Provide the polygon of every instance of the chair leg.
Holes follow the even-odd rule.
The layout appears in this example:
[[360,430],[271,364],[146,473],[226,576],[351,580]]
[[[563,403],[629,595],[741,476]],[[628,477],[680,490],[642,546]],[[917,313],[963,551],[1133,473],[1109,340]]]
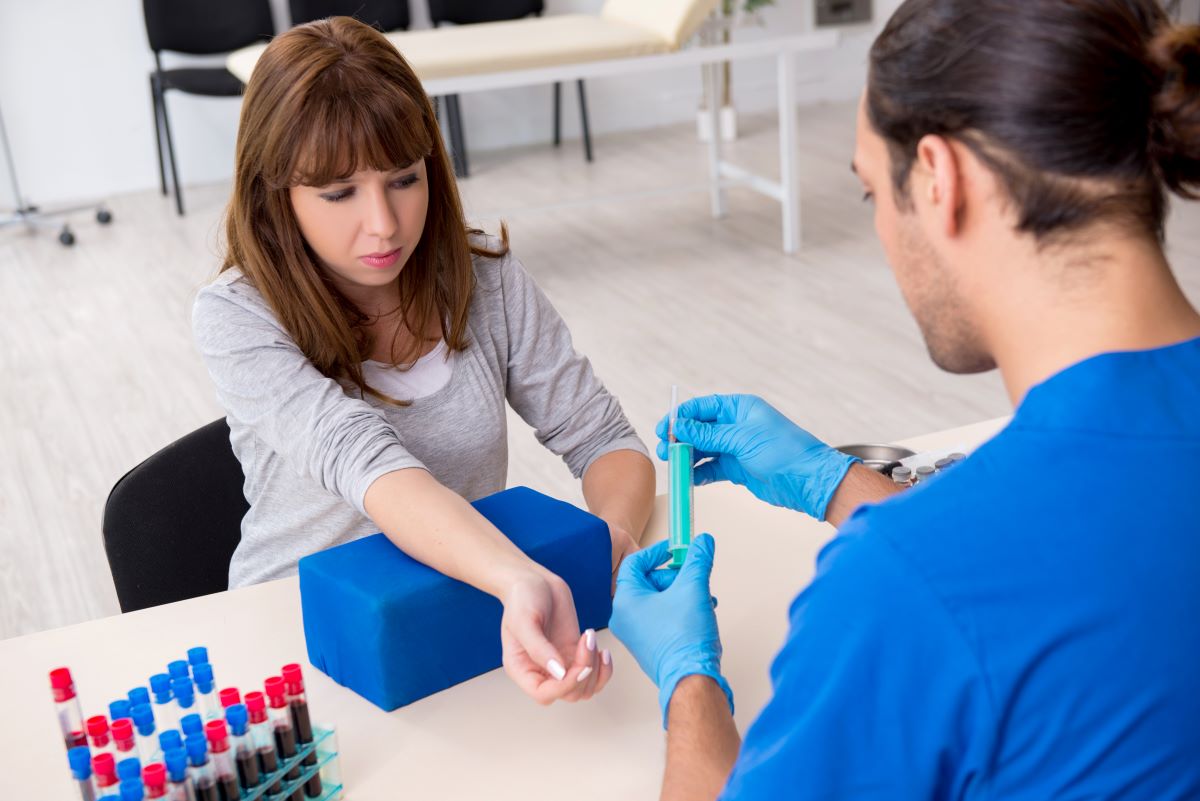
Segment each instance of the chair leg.
[[556,148],[561,145],[561,82],[555,82],[553,86],[553,143]]
[[447,115],[450,125],[450,133],[456,173],[461,179],[469,176],[469,167],[458,95],[448,95],[446,99],[447,109]]
[[584,81],[581,78],[577,83],[581,117],[583,143],[584,143],[586,161],[590,163],[593,161],[593,155],[586,101]]
[[154,123],[154,131],[158,165],[159,167],[161,194],[166,197],[167,191],[165,167],[162,145],[162,124],[159,103],[159,98],[154,74],[150,74],[150,85]]
[[167,148],[167,153],[170,163],[172,179],[178,216],[184,216],[184,211],[181,187],[178,177],[178,173],[167,108],[165,91],[160,88],[159,95],[159,102],[162,115],[163,126]]

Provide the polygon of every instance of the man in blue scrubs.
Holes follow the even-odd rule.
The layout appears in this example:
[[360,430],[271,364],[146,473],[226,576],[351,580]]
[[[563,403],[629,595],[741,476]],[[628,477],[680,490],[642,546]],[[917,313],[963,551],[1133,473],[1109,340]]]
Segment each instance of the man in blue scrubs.
[[733,693],[720,672],[721,646],[708,586],[715,544],[707,534],[697,538],[681,571],[659,568],[669,557],[664,542],[628,558],[620,571],[611,627],[658,686],[668,745],[663,798],[812,799],[1200,799],[1200,317],[1175,281],[1161,247],[1167,188],[1185,196],[1200,189],[1200,28],[1171,28],[1154,0],[907,0],[872,48],[868,86],[859,111],[854,167],[875,207],[877,233],[936,364],[962,374],[998,367],[1016,409],[1012,423],[965,462],[906,492],[820,442],[755,396],[711,396],[682,404],[675,435],[697,447],[697,482],[733,480],[764,500],[834,522],[839,534],[820,554],[815,578],[790,607],[790,634],[771,668],[774,694],[741,743],[732,718]]

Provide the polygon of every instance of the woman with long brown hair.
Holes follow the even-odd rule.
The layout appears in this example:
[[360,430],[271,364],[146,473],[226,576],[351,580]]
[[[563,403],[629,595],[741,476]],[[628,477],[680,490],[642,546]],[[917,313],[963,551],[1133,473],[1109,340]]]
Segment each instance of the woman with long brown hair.
[[601,689],[612,673],[611,656],[596,648],[595,632],[580,632],[567,584],[526,557],[467,502],[504,488],[507,470],[506,403],[535,428],[539,440],[581,477],[587,506],[610,525],[614,570],[646,525],[654,491],[653,470],[640,439],[584,358],[573,350],[567,326],[500,238],[468,229],[431,105],[412,69],[380,33],[341,16],[296,27],[276,38],[261,57],[246,89],[238,137],[234,188],[226,222],[227,252],[219,277],[198,295],[193,316],[195,337],[228,415],[232,444],[246,474],[245,492],[250,505],[230,570],[231,587],[293,574],[301,556],[381,530],[406,554],[497,597],[503,604],[502,634],[505,668],[522,689],[540,702],[584,699]]

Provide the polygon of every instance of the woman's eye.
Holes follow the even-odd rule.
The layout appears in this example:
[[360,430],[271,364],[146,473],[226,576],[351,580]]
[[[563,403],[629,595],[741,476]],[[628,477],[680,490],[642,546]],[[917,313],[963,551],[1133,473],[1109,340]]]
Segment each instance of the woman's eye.
[[336,192],[320,194],[320,197],[325,200],[331,202],[337,202],[345,199],[353,193],[352,189],[347,188]]
[[396,188],[403,189],[413,185],[418,182],[418,176],[414,175],[408,175],[400,178],[393,182],[393,186]]

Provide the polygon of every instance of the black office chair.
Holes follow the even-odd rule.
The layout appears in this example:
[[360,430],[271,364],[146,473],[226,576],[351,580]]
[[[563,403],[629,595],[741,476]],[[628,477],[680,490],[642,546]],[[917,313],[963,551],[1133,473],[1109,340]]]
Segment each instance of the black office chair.
[[[532,15],[540,16],[544,10],[544,0],[429,0],[429,9],[432,23],[436,26],[444,23],[469,24],[518,19]],[[456,173],[464,178],[469,174],[467,154],[461,114],[457,95],[446,96],[447,119]],[[577,83],[585,157],[588,162],[592,162],[593,158],[584,82],[581,78]],[[561,83],[555,82],[554,87],[554,131],[553,140],[556,147],[561,144]]]
[[289,0],[289,8],[292,24],[296,25],[333,16],[349,16],[374,27],[383,32],[407,30],[410,24],[409,8],[406,0]]
[[176,90],[190,94],[217,97],[236,97],[242,94],[242,83],[222,66],[163,69],[161,54],[166,51],[195,55],[211,55],[227,53],[274,35],[269,0],[143,0],[144,17],[150,47],[154,54],[155,68],[150,77],[162,195],[167,195],[166,168],[164,162],[164,139],[168,156],[178,215],[184,215],[183,203],[165,98],[167,91]]
[[187,435],[157,452],[124,475],[111,490],[103,514],[103,539],[121,610],[127,612],[226,590],[230,560],[240,540],[240,524],[249,507],[243,493],[244,473],[231,448],[227,423],[223,417]]

